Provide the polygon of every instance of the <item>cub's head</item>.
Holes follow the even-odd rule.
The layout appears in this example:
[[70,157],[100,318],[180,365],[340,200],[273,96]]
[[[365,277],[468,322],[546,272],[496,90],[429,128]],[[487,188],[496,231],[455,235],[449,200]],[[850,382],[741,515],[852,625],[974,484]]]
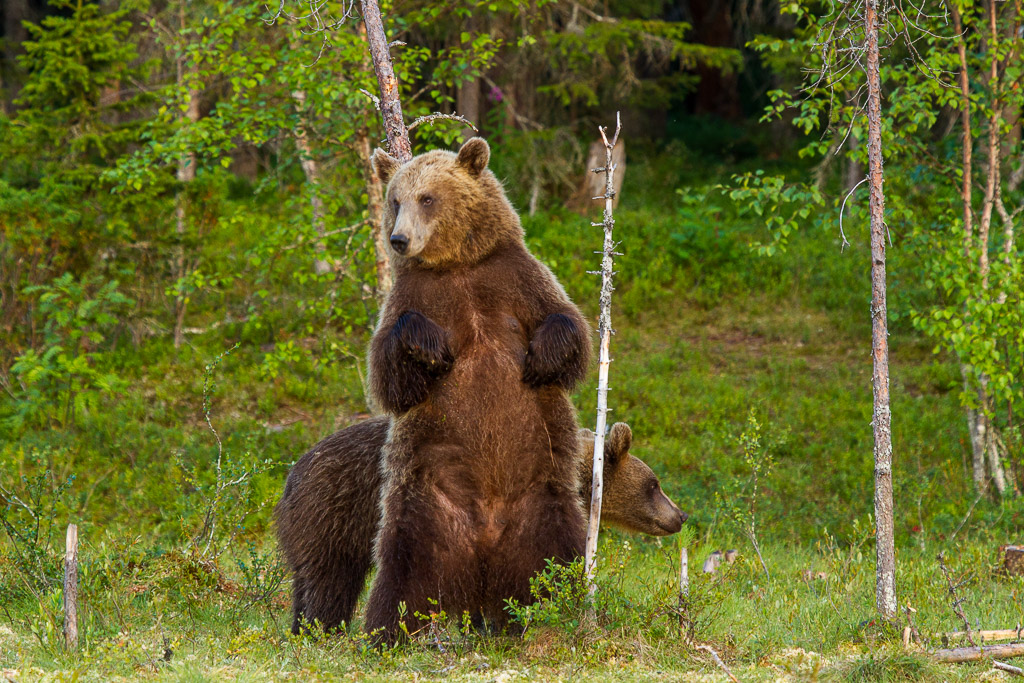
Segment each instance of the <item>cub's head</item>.
[[480,261],[503,239],[523,239],[518,217],[508,201],[500,184],[487,168],[490,152],[488,144],[481,138],[472,138],[456,153],[436,149],[421,155],[404,164],[380,149],[375,150],[372,161],[375,172],[387,186],[383,223],[383,228],[393,251],[400,261],[405,260],[425,268],[443,268]]
[[[631,428],[626,423],[616,423],[611,428],[604,442],[604,492],[602,501],[601,522],[627,531],[657,536],[664,536],[677,533],[688,517],[663,492],[657,477],[648,465],[629,452],[632,440]],[[581,459],[586,463],[586,472],[581,465],[581,487],[586,489],[585,503],[589,504],[590,481],[593,457],[593,433],[582,429],[590,436],[581,439],[581,446],[585,448],[589,445],[589,457]]]

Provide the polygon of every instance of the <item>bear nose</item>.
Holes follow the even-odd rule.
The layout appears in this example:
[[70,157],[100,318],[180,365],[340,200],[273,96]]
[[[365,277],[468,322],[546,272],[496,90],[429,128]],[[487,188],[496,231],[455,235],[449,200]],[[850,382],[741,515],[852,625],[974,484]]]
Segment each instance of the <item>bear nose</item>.
[[390,243],[393,249],[399,254],[403,254],[407,251],[409,243],[409,239],[403,235],[399,234],[393,234],[390,239]]
[[679,514],[679,515],[681,523],[685,523],[688,519],[688,514],[680,509]]

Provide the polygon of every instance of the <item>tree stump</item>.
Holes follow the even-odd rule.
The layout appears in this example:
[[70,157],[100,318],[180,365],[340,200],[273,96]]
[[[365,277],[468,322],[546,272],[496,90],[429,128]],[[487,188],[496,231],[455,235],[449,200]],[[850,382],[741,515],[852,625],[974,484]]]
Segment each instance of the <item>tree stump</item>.
[[1003,564],[1003,569],[1006,574],[1010,576],[1017,576],[1024,575],[1024,546],[1016,545],[1008,545],[1003,548],[1004,553]]

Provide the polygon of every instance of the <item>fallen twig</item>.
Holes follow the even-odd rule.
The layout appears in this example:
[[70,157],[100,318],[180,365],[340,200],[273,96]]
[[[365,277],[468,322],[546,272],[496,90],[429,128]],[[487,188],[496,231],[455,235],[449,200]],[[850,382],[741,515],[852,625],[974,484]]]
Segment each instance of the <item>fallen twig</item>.
[[1004,671],[1008,672],[1015,675],[1024,677],[1024,669],[1001,662],[997,661],[993,661],[994,668]]
[[719,666],[734,683],[739,683],[738,679],[735,677],[714,649],[707,645],[697,645],[695,649],[708,652],[717,666]]
[[969,647],[938,650],[933,653],[934,659],[944,662],[963,662],[980,660],[987,657],[996,658],[1008,658],[1024,656],[1024,643],[1013,644],[995,645],[984,647]]
[[949,592],[952,598],[951,606],[954,612],[963,622],[965,636],[972,646],[978,646],[971,634],[970,624],[962,609],[961,604],[964,599],[958,596],[957,590],[961,584],[954,584],[944,560],[944,553],[940,552],[937,557],[940,568],[947,582]]

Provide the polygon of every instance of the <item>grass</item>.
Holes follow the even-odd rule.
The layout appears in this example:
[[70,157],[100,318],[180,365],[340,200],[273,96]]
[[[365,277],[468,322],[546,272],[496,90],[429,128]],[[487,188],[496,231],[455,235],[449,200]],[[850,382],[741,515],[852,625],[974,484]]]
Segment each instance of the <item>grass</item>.
[[[365,412],[362,363],[327,351],[340,345],[358,357],[368,338],[362,324],[288,333],[237,324],[217,328],[176,351],[165,337],[115,348],[105,360],[129,385],[76,428],[26,430],[0,444],[0,481],[20,494],[33,512],[10,506],[2,520],[22,538],[0,540],[0,668],[17,672],[17,679],[151,680],[391,679],[518,680],[583,678],[599,680],[719,680],[725,675],[680,632],[677,579],[679,540],[603,535],[599,621],[590,625],[570,599],[553,605],[549,623],[534,625],[523,638],[460,631],[457,624],[441,624],[427,637],[394,650],[375,651],[358,632],[322,639],[288,636],[289,586],[276,555],[269,519],[289,464],[325,433],[354,422]],[[623,242],[613,316],[612,417],[634,427],[634,452],[653,466],[668,494],[690,513],[691,594],[685,615],[696,639],[713,645],[740,680],[970,680],[988,671],[983,664],[941,666],[899,646],[899,629],[875,622],[872,529],[872,454],[867,262],[863,244],[840,254],[829,229],[810,226],[782,256],[761,260],[745,248],[759,228],[716,194],[678,179],[692,201],[665,190],[668,161],[631,165],[617,230]],[[915,608],[914,621],[932,648],[940,632],[958,629],[934,556],[945,550],[953,572],[968,579],[961,590],[971,625],[1003,629],[1024,621],[1024,579],[998,574],[997,546],[1018,539],[1024,504],[975,501],[964,462],[966,429],[957,400],[958,373],[905,323],[905,312],[919,294],[909,287],[893,295],[892,378],[899,600]],[[583,218],[554,209],[526,221],[527,239],[592,319],[596,316],[595,239]],[[775,465],[756,498],[757,528],[770,579],[726,510],[726,501],[749,510],[748,471],[739,441],[751,408],[763,424],[763,442]],[[81,651],[68,654],[60,644],[60,550],[64,525],[71,519],[80,525],[82,568]],[[697,571],[708,552],[735,546],[742,559],[711,577]],[[243,484],[218,491],[215,463],[219,448],[203,415],[204,395],[222,444],[222,481],[245,474]],[[574,396],[584,425],[593,420],[597,368]],[[219,522],[209,551],[193,539],[211,505]],[[266,373],[266,358],[289,342],[307,352],[284,356],[277,373]],[[200,321],[217,320],[219,299],[196,303],[192,314]],[[239,341],[212,372],[203,369]]]

